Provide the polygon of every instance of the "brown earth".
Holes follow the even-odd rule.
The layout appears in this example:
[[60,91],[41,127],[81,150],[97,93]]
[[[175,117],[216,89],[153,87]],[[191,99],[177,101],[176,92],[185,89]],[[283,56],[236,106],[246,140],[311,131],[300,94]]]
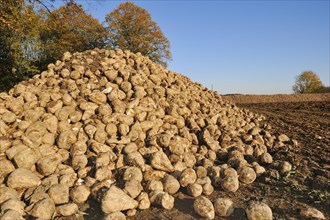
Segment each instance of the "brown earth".
[[323,93],[321,94],[290,94],[292,95],[287,94],[265,95],[227,95],[223,96],[223,99],[231,101],[237,104],[240,103],[240,104],[244,103],[248,104],[255,103],[269,103],[290,102],[307,102],[311,101],[314,102],[329,101],[330,99],[330,93]]
[[[296,148],[283,147],[269,150],[275,161],[286,160],[293,164],[293,170],[286,176],[279,175],[272,165],[266,167],[269,172],[258,178],[253,184],[240,187],[238,191],[234,193],[225,192],[217,188],[209,198],[214,199],[219,196],[232,198],[236,207],[235,211],[228,219],[242,220],[246,219],[244,211],[249,201],[254,200],[263,201],[269,205],[273,212],[274,219],[302,219],[299,214],[300,210],[305,207],[313,207],[323,212],[327,219],[330,219],[330,129],[330,99],[321,101],[305,101],[313,96],[306,97],[300,96],[298,102],[295,98],[296,95],[286,95],[284,102],[273,102],[279,98],[276,96],[267,96],[267,100],[272,100],[271,104],[264,101],[262,96],[248,96],[251,103],[237,104],[237,106],[249,109],[257,113],[263,114],[267,118],[262,123],[271,125],[273,134],[282,133],[286,134],[291,138],[298,140],[299,144]],[[140,211],[133,217],[127,218],[132,220],[145,219],[176,219],[180,220],[201,219],[192,209],[194,199],[181,193],[176,195],[175,209],[169,210],[165,210],[161,208],[153,207],[147,210]],[[88,209],[85,219],[97,219],[102,216],[95,213],[103,213],[94,205],[92,205],[93,209]],[[322,96],[314,95],[314,99],[318,100],[322,97],[328,97],[328,94]],[[239,97],[234,98],[237,100],[248,100],[245,95],[245,98]],[[229,99],[234,96],[228,96],[224,99]],[[217,216],[215,219],[226,219]],[[255,103],[257,99],[260,103]]]

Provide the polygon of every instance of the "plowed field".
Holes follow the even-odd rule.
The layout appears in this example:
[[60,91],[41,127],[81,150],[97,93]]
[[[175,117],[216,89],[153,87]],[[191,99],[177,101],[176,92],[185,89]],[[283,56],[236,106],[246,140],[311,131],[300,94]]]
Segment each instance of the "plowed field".
[[[296,139],[299,143],[297,147],[293,148],[282,147],[270,151],[275,160],[287,160],[293,164],[293,171],[287,176],[283,176],[277,175],[276,171],[271,167],[267,167],[268,170],[275,171],[260,177],[251,185],[240,187],[238,191],[234,193],[228,193],[218,189],[212,194],[211,199],[220,196],[224,196],[232,198],[237,208],[233,215],[227,219],[246,219],[244,210],[250,200],[257,200],[266,202],[273,210],[274,219],[302,219],[299,214],[301,209],[308,206],[316,208],[323,212],[328,220],[330,217],[330,106],[330,100],[326,101],[328,95],[314,98],[315,99],[324,101],[301,101],[307,98],[299,96],[299,100],[295,97],[286,96],[285,102],[276,102],[278,97],[271,99],[267,96],[268,101],[272,100],[271,104],[266,102],[264,97],[254,96],[250,100],[251,103],[237,104],[240,107],[249,109],[257,113],[263,114],[266,118],[263,123],[271,125],[273,133],[285,133],[290,137]],[[175,207],[172,211],[155,208],[140,212],[130,219],[199,219],[192,209],[193,199],[184,195],[177,195]],[[248,102],[247,96],[240,99]],[[217,216],[216,219],[225,219]],[[313,98],[308,95],[308,99]]]

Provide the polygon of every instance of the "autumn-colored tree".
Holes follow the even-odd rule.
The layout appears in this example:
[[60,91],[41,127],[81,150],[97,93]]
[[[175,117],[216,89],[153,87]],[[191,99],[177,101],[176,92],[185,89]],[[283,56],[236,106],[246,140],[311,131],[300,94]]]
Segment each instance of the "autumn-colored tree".
[[74,0],[62,0],[67,3],[58,9],[50,11],[50,4],[55,0],[0,0],[0,91],[6,90],[18,82],[39,72],[46,67],[47,64],[60,58],[65,51],[75,52],[90,49],[97,47],[104,47],[107,34],[106,30],[96,19],[85,13],[81,5],[76,4]]
[[34,5],[32,0],[27,2],[23,0],[14,0],[12,1],[0,0],[0,75],[1,79],[0,84],[0,91],[12,86],[15,83],[38,72],[38,69],[36,65],[40,51],[40,44],[38,30],[41,20],[39,15],[34,10]]
[[13,49],[14,36],[19,32],[18,22],[22,16],[21,16],[24,5],[24,0],[10,1],[4,0],[0,0],[0,75],[2,80],[12,71],[9,71],[13,68],[15,61]]
[[22,13],[21,13],[24,8],[25,5],[24,0],[15,0],[11,1],[5,0],[0,0],[0,27],[2,31],[5,28],[9,28],[7,29],[13,30],[17,29],[17,24]]
[[319,93],[330,93],[330,87],[328,86],[323,86],[316,92]]
[[44,12],[46,18],[44,24],[41,28],[40,34],[43,45],[44,55],[42,59],[43,61],[42,67],[55,60],[61,58],[62,54],[66,51],[74,52],[88,50],[88,49],[101,48],[105,46],[105,41],[107,34],[106,30],[98,21],[90,15],[86,14],[81,5],[77,4],[73,1],[69,1],[64,5],[55,10],[50,13]]
[[317,74],[312,71],[305,71],[296,77],[296,81],[292,88],[295,94],[296,93],[300,94],[311,93],[317,93],[323,86],[323,85],[320,79]]
[[150,14],[144,9],[131,2],[126,2],[120,4],[115,10],[108,14],[107,14],[105,19],[108,26],[109,36],[109,43],[112,48],[119,48],[125,50],[127,49],[135,53],[139,52],[143,55],[147,56],[155,62],[167,66],[167,60],[171,60],[170,45],[169,40],[165,37],[160,28],[151,18]]

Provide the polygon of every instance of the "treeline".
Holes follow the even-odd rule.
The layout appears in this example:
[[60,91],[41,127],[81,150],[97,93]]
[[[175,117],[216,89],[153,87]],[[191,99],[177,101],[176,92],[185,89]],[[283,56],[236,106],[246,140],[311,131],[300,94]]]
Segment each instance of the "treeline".
[[170,44],[168,40],[146,10],[130,2],[122,3],[113,11],[106,15],[106,22],[102,24],[90,15],[86,13],[81,5],[77,4],[74,0],[66,1],[64,5],[54,10],[50,10],[42,0],[0,0],[0,91],[7,90],[20,81],[30,77],[46,69],[47,65],[61,58],[62,54],[66,51],[73,52],[97,48],[102,48],[113,49],[120,48],[124,50],[128,49],[134,52],[140,52],[144,55],[149,56],[152,61],[167,66],[167,61],[171,59],[170,48]]

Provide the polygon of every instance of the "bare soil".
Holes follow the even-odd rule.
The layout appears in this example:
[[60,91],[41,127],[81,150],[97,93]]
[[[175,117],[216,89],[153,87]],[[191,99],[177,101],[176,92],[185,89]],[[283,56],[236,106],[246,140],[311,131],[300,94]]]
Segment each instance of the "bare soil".
[[263,122],[272,125],[272,129],[273,133],[284,133],[298,141],[299,145],[293,149],[276,149],[270,150],[275,159],[283,160],[282,159],[290,161],[295,167],[294,173],[287,177],[272,181],[269,183],[264,183],[260,180],[256,181],[261,184],[265,184],[270,193],[265,195],[274,212],[276,218],[281,218],[286,219],[290,217],[301,219],[298,214],[299,209],[308,205],[316,208],[323,212],[329,220],[330,216],[330,118],[330,98],[328,101],[318,102],[299,102],[236,104],[240,107],[247,108],[255,112],[262,114],[268,118]]
[[323,93],[319,94],[287,94],[265,95],[227,95],[223,96],[223,99],[228,100],[237,104],[241,104],[246,103],[244,104],[259,103],[272,103],[293,102],[311,102],[309,101],[316,102],[329,101],[330,99],[330,93]]
[[[269,150],[275,161],[285,160],[293,163],[293,170],[286,176],[279,175],[273,165],[266,167],[270,172],[258,178],[253,184],[249,185],[241,186],[237,192],[233,193],[224,192],[222,189],[216,189],[209,198],[213,199],[220,196],[232,198],[237,208],[235,212],[228,219],[242,220],[246,219],[244,211],[249,201],[254,200],[263,201],[269,205],[273,212],[274,219],[302,219],[299,214],[301,208],[310,206],[316,208],[325,214],[327,219],[330,219],[330,100],[302,102],[298,101],[291,97],[287,99],[292,101],[267,103],[262,101],[262,97],[255,96],[251,103],[237,104],[237,106],[249,109],[257,113],[263,114],[267,118],[262,123],[271,124],[273,133],[282,133],[286,134],[291,138],[298,140],[299,144],[296,148],[283,147]],[[139,211],[135,216],[127,218],[136,220],[141,219],[183,219],[181,220],[202,219],[194,213],[192,206],[194,199],[181,193],[176,195],[175,209],[169,210],[165,210],[161,208],[154,207],[143,211]],[[96,207],[92,205],[93,209],[89,209],[86,219],[99,218],[94,213],[102,213]],[[226,219],[217,216],[215,219]],[[253,102],[259,98],[259,103]]]

